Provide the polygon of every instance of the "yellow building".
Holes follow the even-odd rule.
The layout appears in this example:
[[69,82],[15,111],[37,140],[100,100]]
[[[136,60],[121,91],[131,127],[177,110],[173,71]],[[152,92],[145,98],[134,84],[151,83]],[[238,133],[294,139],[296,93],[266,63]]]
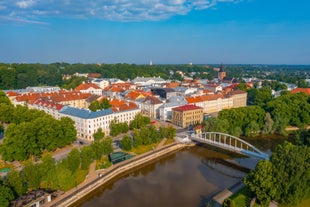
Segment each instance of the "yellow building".
[[172,123],[183,128],[184,128],[198,124],[202,122],[203,120],[203,109],[204,108],[193,105],[184,105],[172,109]]

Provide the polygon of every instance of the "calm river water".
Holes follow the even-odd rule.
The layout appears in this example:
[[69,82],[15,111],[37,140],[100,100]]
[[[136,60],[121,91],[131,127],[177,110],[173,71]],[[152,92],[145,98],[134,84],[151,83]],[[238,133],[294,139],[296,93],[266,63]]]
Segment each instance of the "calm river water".
[[[207,202],[217,193],[241,180],[246,174],[216,161],[220,159],[228,160],[254,169],[258,159],[241,157],[221,151],[215,150],[205,146],[199,146],[180,151],[151,163],[149,163],[141,167],[116,178],[74,205],[74,206],[91,207],[95,206],[114,207],[118,206],[131,207],[170,207],[179,206],[194,207],[203,206]],[[260,144],[265,152],[273,146],[268,140]],[[255,140],[250,141],[255,143]]]

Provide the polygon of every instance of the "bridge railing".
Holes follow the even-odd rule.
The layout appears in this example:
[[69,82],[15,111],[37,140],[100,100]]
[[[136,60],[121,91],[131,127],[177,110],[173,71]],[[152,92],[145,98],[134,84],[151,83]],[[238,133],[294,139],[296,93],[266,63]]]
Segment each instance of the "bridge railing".
[[192,134],[190,139],[194,140],[204,142],[229,150],[233,151],[237,151],[242,154],[247,154],[247,155],[259,157],[265,159],[269,159],[269,155],[266,154],[262,152],[257,148],[251,144],[239,138],[225,133],[217,132],[205,132],[207,133],[197,134]]

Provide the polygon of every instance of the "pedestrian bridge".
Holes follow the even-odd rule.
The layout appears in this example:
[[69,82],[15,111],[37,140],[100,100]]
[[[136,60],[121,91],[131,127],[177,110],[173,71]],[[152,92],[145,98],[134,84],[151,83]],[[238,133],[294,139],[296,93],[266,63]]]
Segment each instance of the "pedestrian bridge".
[[248,156],[252,157],[256,157],[256,158],[269,160],[269,155],[260,151],[259,149],[247,142],[237,137],[227,134],[219,132],[205,132],[207,133],[196,134],[192,134],[189,138],[193,141],[197,142],[204,143],[217,147],[237,153]]

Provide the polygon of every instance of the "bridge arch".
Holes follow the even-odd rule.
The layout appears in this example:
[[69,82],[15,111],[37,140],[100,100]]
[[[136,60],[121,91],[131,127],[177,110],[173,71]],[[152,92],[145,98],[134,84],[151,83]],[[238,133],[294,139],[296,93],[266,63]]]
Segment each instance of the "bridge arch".
[[269,155],[260,151],[260,150],[251,144],[235,136],[220,132],[204,132],[206,133],[196,134],[192,134],[189,138],[193,141],[204,143],[221,148],[227,150],[241,154],[249,156],[256,157],[261,159],[265,159],[269,160]]

